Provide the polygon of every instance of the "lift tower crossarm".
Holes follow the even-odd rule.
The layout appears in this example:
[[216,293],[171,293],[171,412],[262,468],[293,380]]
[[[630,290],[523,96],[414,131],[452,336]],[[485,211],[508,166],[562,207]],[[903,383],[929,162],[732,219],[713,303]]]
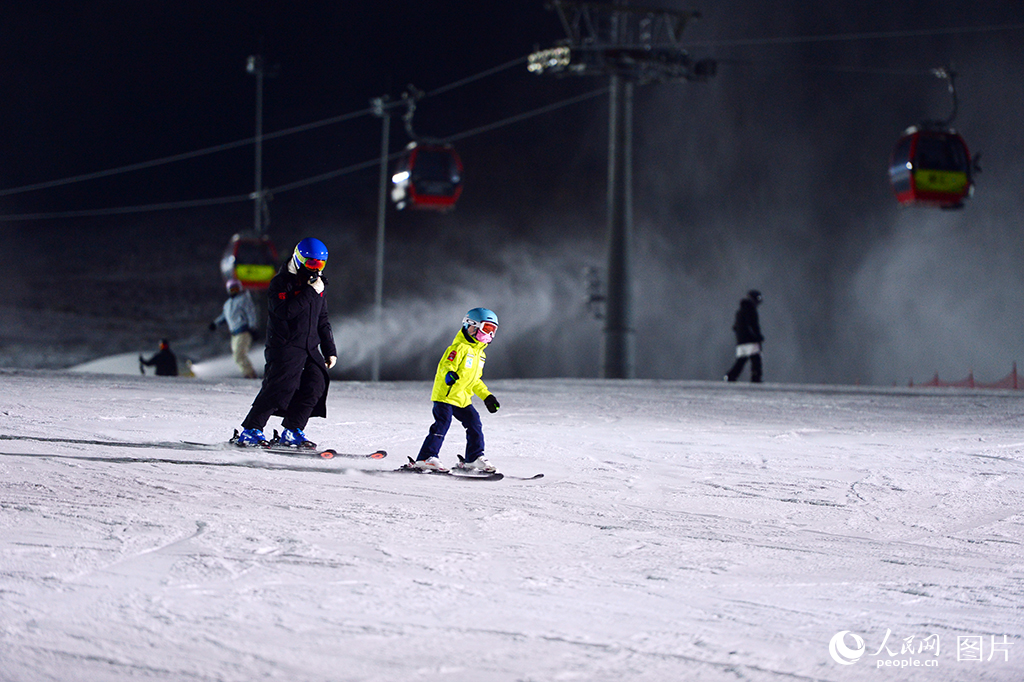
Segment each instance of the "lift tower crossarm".
[[608,22],[614,22],[618,37],[613,41],[619,45],[630,44],[638,46],[649,46],[666,43],[678,46],[687,23],[692,19],[701,17],[699,12],[670,10],[658,8],[623,5],[606,2],[584,2],[577,0],[554,0],[549,6],[557,12],[571,44],[578,47],[588,44],[597,45],[608,39]]
[[694,61],[681,46],[681,34],[688,20],[701,16],[696,12],[683,12],[600,2],[591,3],[574,0],[554,0],[550,7],[558,13],[568,37],[559,46],[535,52],[527,59],[530,72],[560,75],[618,75],[634,83],[645,83],[675,80],[705,81],[716,72],[716,64],[711,60]]

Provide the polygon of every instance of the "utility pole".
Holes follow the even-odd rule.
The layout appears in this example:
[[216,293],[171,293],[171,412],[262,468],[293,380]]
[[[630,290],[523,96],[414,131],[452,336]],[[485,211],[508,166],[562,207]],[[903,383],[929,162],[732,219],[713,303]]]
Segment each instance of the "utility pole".
[[265,196],[262,184],[262,147],[263,91],[264,69],[263,59],[260,55],[248,56],[247,65],[247,72],[255,76],[256,80],[256,113],[255,136],[255,187],[251,197],[254,201],[254,236],[262,236],[264,231]]
[[601,375],[606,378],[634,378],[635,354],[634,348],[635,330],[633,323],[631,262],[633,223],[632,188],[632,138],[633,82],[613,72],[610,76],[607,218],[607,295],[605,303],[605,333]]
[[380,379],[380,349],[383,339],[383,292],[386,210],[387,205],[388,167],[390,124],[390,109],[388,105],[388,97],[374,98],[371,102],[374,114],[382,119],[381,148],[380,158],[376,256],[374,314],[375,325],[371,366],[371,380],[377,383]]
[[635,371],[632,263],[633,208],[632,161],[633,93],[636,84],[674,80],[705,81],[716,72],[716,63],[710,60],[693,61],[680,45],[682,32],[688,20],[698,17],[699,13],[630,6],[621,0],[612,3],[569,0],[552,0],[550,6],[558,15],[568,37],[557,46],[536,52],[529,57],[529,71],[564,76],[606,76],[609,80],[609,122],[607,212],[607,287],[605,303],[605,332],[601,366],[604,378],[633,378]]

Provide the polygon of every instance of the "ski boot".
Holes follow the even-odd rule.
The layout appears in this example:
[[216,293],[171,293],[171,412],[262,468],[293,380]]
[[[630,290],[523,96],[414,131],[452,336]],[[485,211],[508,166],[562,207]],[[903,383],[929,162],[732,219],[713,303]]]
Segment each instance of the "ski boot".
[[314,449],[318,446],[307,438],[301,429],[295,429],[284,429],[280,437],[279,444],[285,446],[303,449]]
[[246,447],[268,447],[269,443],[262,430],[255,428],[244,429],[241,433],[237,433],[234,443],[239,446]]
[[408,466],[411,468],[423,471],[432,471],[446,473],[447,469],[442,466],[438,457],[433,456],[423,460],[416,460],[411,462]]
[[457,468],[476,473],[495,473],[496,469],[489,461],[485,459],[482,454],[473,460],[467,460],[461,457]]

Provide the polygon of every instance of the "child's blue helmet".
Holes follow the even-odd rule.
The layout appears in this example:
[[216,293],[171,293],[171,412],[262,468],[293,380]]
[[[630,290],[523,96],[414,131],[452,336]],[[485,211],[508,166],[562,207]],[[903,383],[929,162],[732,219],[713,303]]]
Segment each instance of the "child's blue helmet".
[[468,311],[463,321],[463,329],[467,328],[471,325],[475,326],[479,328],[483,322],[489,322],[496,326],[498,325],[498,320],[497,316],[492,310],[484,308],[475,308]]
[[305,238],[296,245],[293,255],[293,259],[295,266],[299,269],[304,268],[319,271],[325,267],[328,256],[328,252],[327,248],[323,242],[315,238]]

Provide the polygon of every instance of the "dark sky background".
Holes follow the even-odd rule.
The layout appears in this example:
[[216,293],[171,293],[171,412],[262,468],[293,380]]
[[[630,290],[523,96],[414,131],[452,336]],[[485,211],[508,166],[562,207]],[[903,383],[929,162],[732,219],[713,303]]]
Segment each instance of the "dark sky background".
[[[972,370],[979,381],[997,380],[1022,358],[1024,178],[1024,4],[991,0],[970,3],[870,0],[813,4],[786,2],[659,3],[703,13],[684,33],[692,56],[723,60],[710,83],[666,83],[638,87],[635,106],[635,305],[638,377],[718,380],[731,361],[733,310],[747,288],[763,290],[766,378],[771,381],[876,384],[962,377]],[[6,3],[0,14],[0,191],[146,161],[246,139],[254,132],[255,81],[244,69],[247,55],[259,53],[280,72],[265,82],[264,131],[269,133],[365,109],[374,96],[398,97],[409,82],[428,92],[512,61],[564,37],[557,17],[540,1],[427,3],[219,2]],[[385,378],[426,378],[467,308],[486,304],[501,316],[502,331],[490,354],[489,376],[597,376],[602,327],[587,309],[585,267],[604,267],[607,97],[598,98],[459,141],[467,182],[458,208],[447,216],[389,210],[386,281],[387,333]],[[203,330],[223,299],[217,260],[231,233],[252,227],[252,205],[244,201],[220,206],[106,216],[0,222],[0,250],[8,294],[0,310],[6,325],[45,342],[54,337],[106,352],[125,349],[116,328],[141,336],[163,332],[199,353]],[[349,378],[365,376],[376,236],[377,170],[369,169],[273,196],[269,232],[284,251],[305,235],[319,236],[331,249],[329,296]],[[248,146],[145,170],[0,197],[0,214],[43,214],[244,195],[253,189],[253,149]],[[961,212],[898,209],[887,184],[887,162],[893,143],[908,124],[949,114],[945,83],[922,74],[946,63],[956,68],[960,108],[955,125],[983,159],[975,196]],[[603,79],[537,77],[520,66],[421,101],[415,120],[417,133],[444,138],[601,87]],[[366,116],[265,142],[264,185],[273,188],[375,158],[379,152],[380,119]],[[1018,29],[888,38],[866,34],[998,26]],[[25,341],[0,338],[0,361],[25,366],[13,350]],[[767,42],[763,39],[852,35],[860,39]],[[409,141],[397,120],[390,135],[393,150]]]

